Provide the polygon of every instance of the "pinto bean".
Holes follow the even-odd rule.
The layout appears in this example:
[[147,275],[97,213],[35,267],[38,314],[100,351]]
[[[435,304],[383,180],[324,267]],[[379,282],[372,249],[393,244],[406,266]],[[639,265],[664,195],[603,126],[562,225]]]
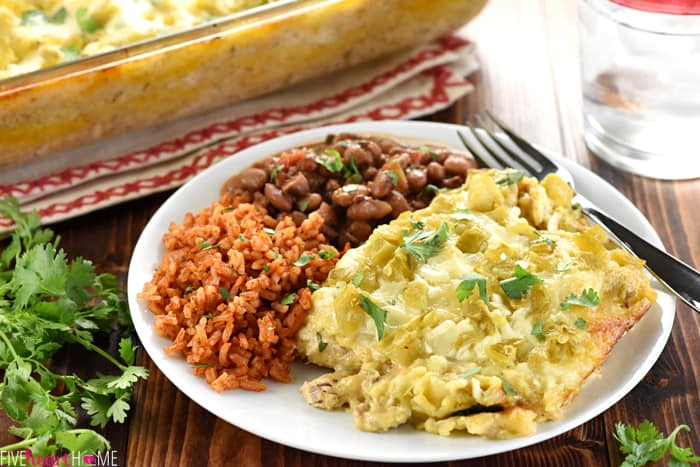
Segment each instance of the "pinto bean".
[[264,189],[264,193],[266,197],[272,206],[281,211],[286,212],[291,211],[292,207],[292,201],[277,187],[271,183],[266,183]]
[[445,159],[444,164],[445,171],[449,174],[454,175],[466,176],[467,172],[470,167],[469,163],[465,157],[457,155],[450,155]]
[[299,204],[306,203],[306,207],[305,211],[308,212],[315,210],[320,206],[323,200],[322,196],[318,193],[311,193],[305,197],[301,199]]
[[433,161],[428,164],[427,169],[427,174],[429,181],[436,183],[442,182],[445,177],[445,169],[440,163]]
[[389,194],[393,188],[393,182],[390,176],[384,171],[379,171],[374,178],[372,187],[371,191],[372,195],[376,198],[383,198]]
[[456,188],[460,186],[464,183],[464,177],[458,176],[460,175],[455,175],[444,180],[443,182],[443,186],[449,188]]
[[367,239],[371,235],[372,231],[372,226],[368,222],[364,221],[359,221],[355,220],[357,221],[353,221],[347,226],[345,231],[354,243],[359,243]]
[[298,173],[290,178],[284,185],[282,189],[286,193],[294,196],[301,197],[305,196],[309,192],[310,188],[309,183],[303,173]]
[[382,154],[382,150],[380,146],[374,141],[367,141],[364,146],[364,148],[368,150],[372,155],[372,156],[376,158],[378,156]]
[[225,186],[227,191],[230,192],[240,189],[250,192],[258,191],[263,188],[267,180],[268,176],[266,172],[261,168],[250,167],[238,174],[228,179]]
[[417,191],[422,190],[427,183],[427,168],[420,166],[414,166],[406,170],[406,177],[410,191]]
[[364,198],[353,204],[347,209],[347,218],[355,220],[361,220],[380,219],[392,212],[392,208],[389,203],[371,198],[365,197]]
[[365,180],[370,180],[374,179],[374,178],[378,172],[378,169],[373,166],[368,167],[370,168],[365,169],[365,170],[362,175]]
[[402,152],[396,159],[400,165],[401,169],[405,170],[410,164],[412,162],[411,157],[408,153],[404,152]]
[[331,200],[338,206],[343,207],[347,207],[351,205],[354,197],[353,193],[345,190],[342,187],[337,189],[333,192],[331,196]]
[[391,207],[391,213],[392,217],[397,217],[400,213],[410,209],[410,205],[404,196],[399,192],[395,190],[392,190],[387,199],[387,201]]
[[343,160],[345,164],[350,164],[353,160],[359,169],[364,169],[372,164],[372,155],[365,150],[358,144],[350,144],[345,150],[343,154]]
[[326,202],[322,202],[318,209],[316,211],[324,220],[325,225],[329,226],[335,223],[336,219],[336,214],[332,206]]

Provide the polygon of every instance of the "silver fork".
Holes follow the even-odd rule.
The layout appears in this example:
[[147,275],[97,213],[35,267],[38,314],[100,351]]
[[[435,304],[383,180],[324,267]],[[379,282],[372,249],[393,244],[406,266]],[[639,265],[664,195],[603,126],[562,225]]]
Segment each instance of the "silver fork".
[[[632,254],[645,260],[645,266],[663,285],[696,311],[700,313],[700,273],[685,263],[648,242],[603,212],[581,194],[577,194],[573,201],[581,206],[583,214],[590,222],[601,225],[615,242]],[[474,128],[471,124],[467,125],[474,138],[467,138],[463,133],[458,131],[459,138],[481,166],[502,169],[508,167],[522,170],[525,174],[541,180],[550,173],[558,174],[574,188],[573,178],[568,170],[546,156],[518,135],[499,119],[487,111],[486,115],[502,133],[494,134],[481,116],[476,116],[476,120],[480,128]],[[484,155],[490,156],[491,161],[485,160]]]

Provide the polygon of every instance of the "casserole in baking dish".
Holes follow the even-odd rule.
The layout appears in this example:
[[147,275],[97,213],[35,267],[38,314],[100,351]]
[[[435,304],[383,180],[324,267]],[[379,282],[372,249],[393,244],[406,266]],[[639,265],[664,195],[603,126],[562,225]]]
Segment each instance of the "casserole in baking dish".
[[[462,25],[478,13],[487,0],[312,0],[280,1],[247,10],[177,32],[125,46],[119,41],[104,39],[103,48],[86,43],[91,33],[82,30],[103,27],[109,22],[90,10],[96,2],[84,2],[86,7],[78,7],[79,0],[66,1],[65,22],[75,23],[85,42],[62,44],[64,54],[75,52],[96,54],[0,80],[0,167],[49,155],[66,149],[193,114],[272,91],[302,80],[327,73],[403,48],[430,40]],[[47,23],[61,21],[61,6],[38,13],[22,13],[15,21]],[[0,47],[7,53],[7,37],[0,33]],[[237,3],[218,0],[218,4]],[[190,2],[204,5],[204,0]]]

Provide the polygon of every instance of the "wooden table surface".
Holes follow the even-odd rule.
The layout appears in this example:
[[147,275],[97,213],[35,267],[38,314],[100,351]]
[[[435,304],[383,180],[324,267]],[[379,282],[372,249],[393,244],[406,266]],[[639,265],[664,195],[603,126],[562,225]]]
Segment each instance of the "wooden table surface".
[[[598,160],[587,151],[582,140],[581,100],[578,65],[575,0],[492,0],[483,13],[464,30],[477,44],[482,70],[472,77],[476,90],[458,103],[427,119],[460,123],[480,109],[492,109],[528,139],[567,156],[599,174],[631,199],[654,225],[668,250],[694,266],[700,266],[700,216],[693,215],[700,199],[700,180],[680,182],[655,181],[625,174]],[[542,465],[591,466],[619,465],[622,459],[612,433],[615,422],[637,423],[649,418],[666,434],[681,422],[693,427],[693,433],[680,435],[679,442],[700,452],[700,315],[680,304],[670,340],[655,366],[631,392],[606,412],[581,426],[555,438],[524,449],[484,458],[432,464],[438,466],[538,466]],[[148,381],[138,385],[127,424],[109,426],[106,431],[121,464],[132,466],[154,465],[175,466],[229,465],[239,467],[302,466],[347,467],[373,464],[311,454],[264,440],[226,423],[195,404],[164,377],[145,354],[141,362],[152,372]],[[165,193],[137,200],[56,225],[55,229],[62,237],[62,245],[71,255],[91,258],[99,270],[116,274],[125,287],[131,252],[145,223],[170,193]],[[0,427],[8,425],[0,419]]]

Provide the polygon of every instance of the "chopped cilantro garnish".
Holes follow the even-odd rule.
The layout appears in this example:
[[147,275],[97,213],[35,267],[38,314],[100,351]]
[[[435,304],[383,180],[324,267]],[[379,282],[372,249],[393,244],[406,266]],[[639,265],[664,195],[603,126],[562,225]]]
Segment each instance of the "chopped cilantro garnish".
[[481,370],[481,366],[477,366],[472,368],[458,375],[458,377],[462,378],[466,378],[474,375],[479,373]]
[[191,366],[194,368],[203,369],[210,368],[214,368],[214,366],[209,364],[192,364]]
[[271,268],[270,265],[266,265],[261,269],[265,272],[269,272]]
[[295,266],[299,266],[299,267],[303,266],[307,264],[313,259],[313,255],[311,256],[307,255],[307,253],[303,252],[295,263],[292,264]]
[[500,286],[509,298],[516,299],[522,298],[530,289],[533,285],[543,281],[539,277],[527,271],[519,265],[516,264],[513,276],[500,282]]
[[330,259],[336,256],[336,252],[332,250],[320,250],[319,252],[319,256],[323,259],[325,260]]
[[450,216],[454,219],[457,220],[470,220],[472,217],[472,211],[466,208],[458,208],[453,211]]
[[560,262],[556,265],[555,272],[564,272],[568,270],[577,265],[577,263],[575,262]]
[[299,211],[303,213],[308,209],[309,204],[309,200],[302,200],[298,202],[297,206]]
[[102,28],[103,26],[101,23],[92,17],[86,17],[87,13],[87,8],[81,7],[76,10],[76,19],[81,30],[87,33],[92,33]]
[[263,230],[266,234],[270,235],[274,235],[275,234],[275,230],[267,227],[264,227]]
[[331,148],[325,149],[325,154],[331,157],[319,157],[315,158],[315,162],[321,165],[325,168],[332,173],[340,173],[345,168],[340,154],[337,150]]
[[387,316],[387,310],[378,306],[363,294],[359,294],[361,308],[373,319],[377,330],[377,335],[378,341],[382,339]]
[[506,395],[513,397],[517,396],[518,394],[512,387],[508,381],[503,377],[499,375],[499,379],[500,378],[502,383],[502,387]]
[[312,292],[317,290],[320,289],[320,285],[314,282],[310,279],[307,279],[306,284],[307,286]]
[[585,319],[584,319],[581,317],[580,317],[575,321],[574,325],[578,328],[582,329],[585,327],[586,323]]
[[191,285],[189,285],[184,289],[184,293],[186,294],[192,292],[194,289],[195,288]]
[[280,300],[280,304],[284,305],[288,305],[293,303],[296,297],[296,293],[293,293],[286,296]]
[[398,185],[398,176],[394,170],[384,170],[383,172],[390,178],[393,185],[396,186]]
[[423,190],[427,193],[431,193],[436,194],[439,192],[439,188],[436,185],[432,184],[427,184],[424,188]]
[[422,221],[415,221],[412,216],[409,216],[409,222],[412,227],[417,230],[423,230],[425,227],[425,223]]
[[275,252],[273,252],[272,255],[273,259],[277,259],[279,257],[279,253]]
[[316,332],[316,337],[318,345],[318,348],[319,352],[323,352],[327,346],[327,342],[324,342],[320,332]]
[[502,177],[497,180],[496,179],[496,183],[500,185],[509,185],[518,183],[524,176],[524,172],[517,170],[510,170]]
[[541,340],[545,340],[545,336],[543,332],[543,327],[544,321],[540,321],[536,322],[533,326],[530,334],[538,338],[537,339]]
[[60,9],[56,11],[53,15],[48,18],[48,22],[54,24],[62,24],[65,22],[68,13],[66,8],[65,7],[61,7]]
[[364,278],[364,276],[362,273],[358,273],[354,275],[351,281],[352,283],[355,287],[359,287],[360,284]]
[[465,300],[473,291],[474,287],[478,287],[479,297],[488,307],[488,303],[486,283],[486,278],[480,274],[474,273],[470,273],[461,276],[462,281],[459,284],[456,289],[458,301],[461,302]]
[[573,293],[566,297],[566,299],[560,305],[563,310],[568,310],[571,305],[576,305],[586,307],[593,307],[597,306],[600,302],[598,294],[594,289],[590,288],[582,291],[579,297],[578,297]]
[[40,24],[46,21],[46,15],[40,10],[36,9],[34,10],[29,10],[22,13],[21,25],[33,25]]
[[248,240],[242,233],[238,235],[238,239],[242,242],[247,242]]
[[75,60],[80,55],[81,51],[79,47],[75,45],[71,44],[60,48],[61,51],[64,55],[65,60],[68,61]]
[[417,259],[420,263],[425,263],[429,257],[433,256],[441,250],[447,240],[448,228],[447,223],[443,222],[439,228],[433,231],[426,231],[416,230],[408,236],[403,238],[401,247]]
[[204,318],[209,319],[213,318],[213,314],[211,312],[209,313],[205,313],[207,314],[203,315]]
[[354,159],[350,159],[350,169],[344,168],[344,178],[350,178],[352,182],[356,183],[360,183],[362,180],[362,176],[358,168]]
[[278,164],[273,167],[269,177],[270,182],[274,182],[276,179],[277,174],[284,169],[284,165],[280,164]]
[[232,297],[231,296],[229,290],[223,287],[221,287],[220,286],[219,291],[221,295],[226,301],[230,301]]
[[530,241],[530,245],[542,244],[546,244],[549,247],[553,249],[556,245],[556,241],[552,239],[545,236],[538,231],[534,230],[535,235],[539,238]]
[[220,244],[220,243],[215,244],[211,244],[211,243],[205,240],[202,240],[199,245],[202,250],[213,249],[211,248],[216,248],[221,245]]

